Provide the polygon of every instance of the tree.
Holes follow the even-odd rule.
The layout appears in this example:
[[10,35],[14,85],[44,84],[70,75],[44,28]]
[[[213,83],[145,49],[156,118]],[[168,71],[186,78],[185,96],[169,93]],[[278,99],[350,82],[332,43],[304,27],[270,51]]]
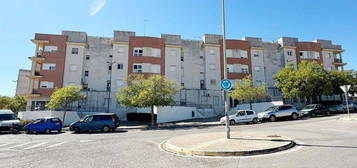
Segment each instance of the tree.
[[267,92],[266,87],[265,85],[253,86],[252,78],[249,76],[247,77],[246,77],[240,81],[236,82],[233,92],[230,95],[231,97],[239,100],[244,102],[248,102],[250,105],[250,109],[252,109],[252,102],[259,99],[269,98],[269,96]]
[[0,109],[6,109],[10,103],[11,102],[11,98],[7,96],[0,96]]
[[275,75],[273,76],[276,81],[275,85],[279,88],[285,98],[286,97],[293,98],[300,97],[315,98],[318,96],[320,97],[324,94],[330,93],[333,86],[328,81],[328,72],[324,70],[323,66],[316,62],[312,62],[302,61],[298,67],[295,71],[289,64]]
[[127,107],[150,107],[151,111],[151,124],[152,126],[156,125],[154,114],[154,106],[165,106],[170,105],[174,103],[173,97],[177,90],[176,83],[172,80],[170,80],[164,76],[156,75],[151,76],[145,79],[143,75],[129,75],[127,80],[128,86],[125,88],[120,88],[117,94],[117,98],[121,104]]
[[23,96],[16,96],[12,98],[11,99],[11,100],[9,104],[8,103],[7,108],[11,110],[16,113],[20,111],[20,109],[26,106],[27,102],[27,97]]
[[332,87],[332,88],[328,95],[338,94],[341,95],[344,93],[340,88],[340,86],[345,85],[353,85],[354,81],[353,75],[351,71],[340,71],[334,70],[336,71],[331,71],[329,74],[329,80],[327,80],[331,83]]
[[50,98],[50,103],[49,101],[48,106],[49,108],[55,110],[53,109],[63,108],[64,110],[63,122],[64,122],[66,114],[66,107],[70,104],[77,101],[81,100],[85,97],[84,96],[80,94],[81,86],[67,86],[67,87],[56,89]]

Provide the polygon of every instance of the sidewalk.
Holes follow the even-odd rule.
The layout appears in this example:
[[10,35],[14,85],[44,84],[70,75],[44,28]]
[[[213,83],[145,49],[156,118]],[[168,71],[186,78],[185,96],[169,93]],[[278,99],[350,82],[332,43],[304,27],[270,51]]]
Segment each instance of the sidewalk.
[[[159,123],[157,129],[172,129],[190,127],[204,127],[217,126],[221,125],[219,122],[217,117],[211,117],[213,118],[195,119],[187,120],[174,122],[164,123]],[[131,121],[122,121],[121,124],[122,125],[118,128],[129,129],[151,129],[147,127],[151,124],[150,123],[146,123]]]
[[259,135],[252,133],[252,134],[237,132],[231,132],[231,139],[226,139],[226,134],[223,132],[218,132],[214,133],[193,134],[175,137],[172,138],[166,141],[161,144],[161,148],[166,151],[177,154],[193,156],[246,156],[266,154],[277,152],[289,149],[295,146],[296,143],[290,138],[276,135]]

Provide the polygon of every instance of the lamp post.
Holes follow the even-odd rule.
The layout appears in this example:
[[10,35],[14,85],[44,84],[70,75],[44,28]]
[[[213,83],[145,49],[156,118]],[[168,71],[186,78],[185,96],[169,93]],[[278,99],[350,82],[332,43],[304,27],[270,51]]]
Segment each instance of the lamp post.
[[[226,51],[226,39],[225,22],[225,6],[224,0],[222,0],[222,25],[223,43],[223,63],[224,75],[224,79],[227,79],[227,68]],[[223,90],[224,108],[226,123],[226,138],[229,139],[230,139],[230,131],[228,111],[229,106],[228,103],[228,94],[226,90]]]

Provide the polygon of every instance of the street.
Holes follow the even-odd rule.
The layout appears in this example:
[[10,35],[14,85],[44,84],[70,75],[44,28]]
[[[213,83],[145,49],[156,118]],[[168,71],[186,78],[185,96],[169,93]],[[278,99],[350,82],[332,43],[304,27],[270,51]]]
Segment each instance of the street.
[[240,131],[252,133],[267,133],[273,135],[281,135],[291,137],[298,141],[298,146],[290,150],[278,153],[258,156],[222,158],[196,157],[180,156],[162,151],[159,147],[160,143],[174,136],[189,134],[224,131],[224,126],[213,126],[209,125],[203,126],[165,127],[156,130],[130,129],[130,127],[122,128],[119,127],[115,133],[88,133],[74,134],[68,131],[61,133],[53,133],[49,135],[41,134],[37,135],[31,134],[0,134],[0,167],[68,167],[108,167],[131,168],[152,168],[156,167],[171,168],[182,168],[186,167],[205,168],[210,167],[214,168],[219,167],[235,168],[268,167],[280,168],[287,167],[319,167],[323,168],[350,167],[354,167],[357,163],[355,157],[357,154],[357,147],[356,143],[357,135],[357,122],[353,121],[345,121],[337,120],[340,116],[331,116],[327,117],[321,117],[291,121],[283,121],[262,123],[253,125],[240,125],[232,126],[232,131]]

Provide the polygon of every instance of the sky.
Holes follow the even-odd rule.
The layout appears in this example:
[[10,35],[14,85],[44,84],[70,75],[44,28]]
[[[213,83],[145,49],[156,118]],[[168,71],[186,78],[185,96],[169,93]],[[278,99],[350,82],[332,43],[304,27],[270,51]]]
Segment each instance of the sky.
[[[14,96],[15,92],[18,69],[31,69],[31,62],[27,57],[34,56],[35,46],[30,40],[34,38],[34,33],[60,34],[62,30],[86,31],[89,36],[96,36],[113,37],[113,30],[135,31],[137,35],[142,35],[158,37],[162,34],[179,34],[185,39],[201,40],[203,34],[221,34],[221,0],[1,0],[0,11],[0,54],[1,58],[0,65],[0,95]],[[327,39],[343,46],[344,51],[343,58],[348,64],[344,69],[357,70],[357,0],[301,0],[297,1],[275,0],[226,0],[226,24],[227,38],[234,39],[241,39],[246,36],[255,37],[262,37],[264,41],[271,41],[276,40],[282,36],[298,37],[300,41],[310,41],[318,39]]]

